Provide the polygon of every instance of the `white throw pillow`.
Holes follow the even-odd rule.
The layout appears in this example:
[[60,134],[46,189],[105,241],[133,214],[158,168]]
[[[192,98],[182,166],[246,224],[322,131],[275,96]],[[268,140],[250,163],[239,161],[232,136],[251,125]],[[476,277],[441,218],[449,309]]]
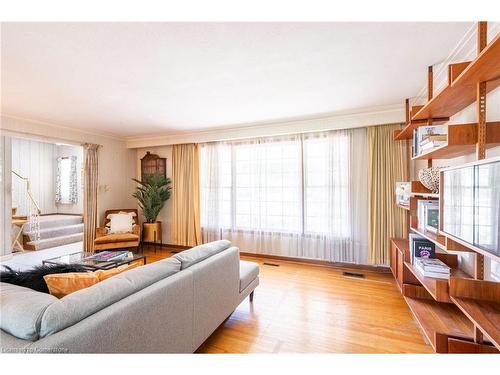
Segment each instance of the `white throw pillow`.
[[110,227],[109,234],[118,233],[127,233],[132,232],[132,228],[134,223],[133,217],[128,214],[113,214],[110,219]]

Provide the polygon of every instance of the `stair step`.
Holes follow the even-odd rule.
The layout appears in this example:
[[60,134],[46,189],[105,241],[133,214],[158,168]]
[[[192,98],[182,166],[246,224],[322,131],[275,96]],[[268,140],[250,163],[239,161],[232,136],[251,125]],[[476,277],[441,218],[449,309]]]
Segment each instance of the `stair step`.
[[[49,215],[45,216],[39,216],[40,229],[45,229],[70,225],[80,224],[83,223],[83,217],[75,215]],[[25,232],[29,231],[29,225],[26,225]]]
[[[40,230],[40,239],[45,239],[53,237],[58,237],[78,233],[82,233],[84,225],[81,223],[79,224],[69,225],[58,227],[51,227]],[[36,236],[35,232],[25,232],[24,234],[28,236],[30,240],[34,240],[35,236]]]
[[31,241],[27,243],[27,249],[38,250],[55,247],[77,242],[83,241],[83,232],[77,233],[62,236],[43,239],[36,241]]

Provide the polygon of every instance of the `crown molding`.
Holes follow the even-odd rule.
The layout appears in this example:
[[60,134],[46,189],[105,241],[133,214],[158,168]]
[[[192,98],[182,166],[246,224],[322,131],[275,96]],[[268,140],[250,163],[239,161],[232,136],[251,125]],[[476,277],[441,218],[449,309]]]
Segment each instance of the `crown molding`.
[[340,112],[314,117],[305,117],[247,124],[236,126],[214,128],[206,130],[150,136],[127,137],[125,141],[128,148],[140,148],[161,146],[186,143],[198,143],[229,140],[300,133],[362,127],[385,124],[403,122],[405,117],[403,105],[398,104],[368,108],[354,112]]
[[[83,135],[88,135],[96,137],[102,137],[119,141],[124,141],[127,139],[124,137],[120,137],[114,134],[103,132],[93,131],[89,131],[74,127],[70,127],[65,125],[56,124],[38,120],[4,113],[0,113],[0,117],[2,120],[0,123],[0,129],[7,131],[12,134],[19,133],[17,134],[44,136],[41,132],[34,133],[21,131],[18,129],[8,127],[4,127],[3,123],[3,119],[9,119],[34,125],[40,125],[45,127],[49,127],[56,130],[60,130],[68,132],[72,132],[77,133]],[[62,138],[56,137],[62,140],[67,140],[67,138],[61,137]],[[53,139],[55,137],[49,137]]]

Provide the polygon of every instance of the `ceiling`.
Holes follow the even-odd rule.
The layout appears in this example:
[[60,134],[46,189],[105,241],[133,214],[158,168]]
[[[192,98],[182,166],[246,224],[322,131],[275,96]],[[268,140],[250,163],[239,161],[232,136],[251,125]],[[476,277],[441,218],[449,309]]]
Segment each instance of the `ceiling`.
[[190,132],[213,128],[245,126],[249,124],[346,112],[358,112],[368,108],[401,104],[405,97],[415,95],[425,83],[427,66],[445,59],[473,23],[459,23],[1,23],[1,55],[2,113],[9,115],[125,137]]

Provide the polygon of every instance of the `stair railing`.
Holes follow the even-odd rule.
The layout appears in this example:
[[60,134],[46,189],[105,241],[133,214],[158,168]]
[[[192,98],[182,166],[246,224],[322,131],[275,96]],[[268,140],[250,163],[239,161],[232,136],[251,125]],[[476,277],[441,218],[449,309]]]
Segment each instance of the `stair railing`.
[[29,219],[28,223],[29,227],[29,232],[34,235],[36,241],[40,240],[40,222],[39,218],[41,213],[41,210],[32,193],[30,180],[26,177],[21,176],[18,172],[12,171],[13,174],[22,180],[26,182],[26,193],[29,198],[31,203],[29,207]]

